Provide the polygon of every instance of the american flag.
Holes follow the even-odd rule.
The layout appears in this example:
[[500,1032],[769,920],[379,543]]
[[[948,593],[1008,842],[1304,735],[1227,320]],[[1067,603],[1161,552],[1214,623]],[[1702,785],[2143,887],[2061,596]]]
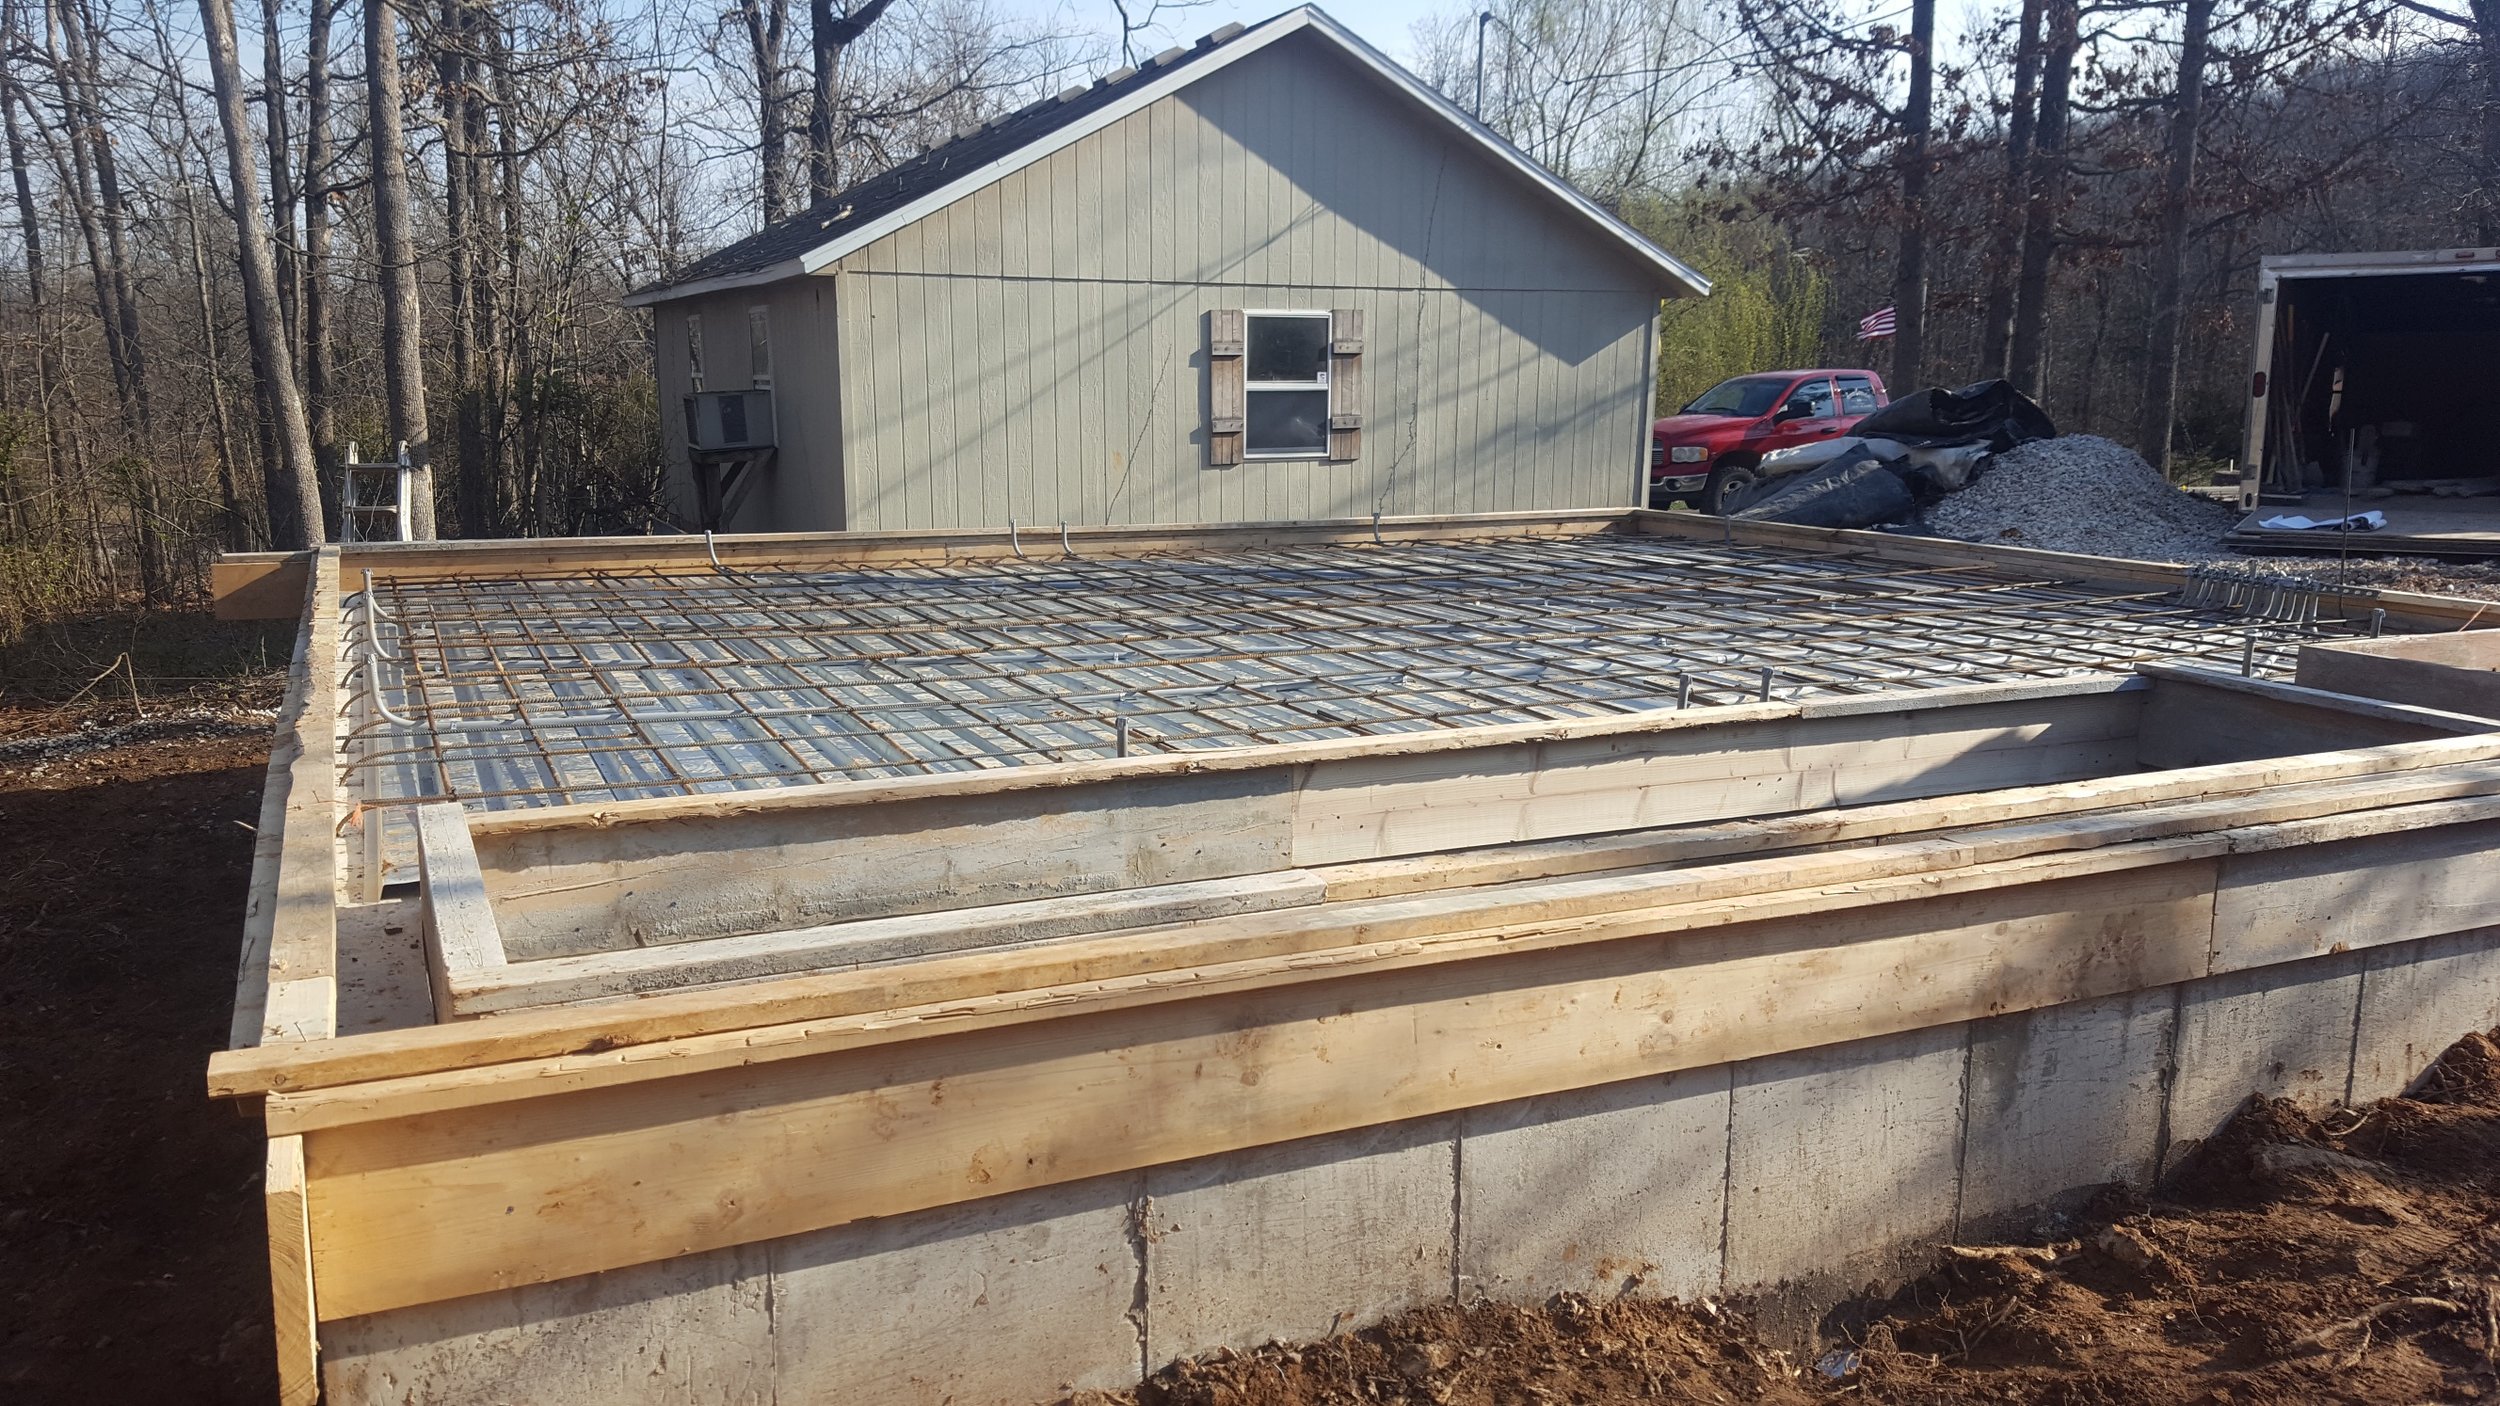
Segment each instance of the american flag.
[[1866,340],[1892,336],[1896,333],[1896,309],[1892,306],[1886,306],[1862,318],[1859,324],[1858,340]]

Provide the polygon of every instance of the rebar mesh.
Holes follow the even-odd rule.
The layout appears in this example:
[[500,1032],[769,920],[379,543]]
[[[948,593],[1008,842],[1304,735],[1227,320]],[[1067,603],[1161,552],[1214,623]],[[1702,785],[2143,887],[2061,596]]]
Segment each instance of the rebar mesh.
[[350,789],[373,805],[443,795],[490,808],[626,799],[1754,701],[2040,679],[2169,659],[2281,674],[2300,640],[2351,628],[2310,612],[2281,620],[2173,592],[2109,590],[1980,567],[1869,562],[1777,548],[1619,535],[1338,546],[787,573],[615,574],[515,580],[377,580],[347,603]]

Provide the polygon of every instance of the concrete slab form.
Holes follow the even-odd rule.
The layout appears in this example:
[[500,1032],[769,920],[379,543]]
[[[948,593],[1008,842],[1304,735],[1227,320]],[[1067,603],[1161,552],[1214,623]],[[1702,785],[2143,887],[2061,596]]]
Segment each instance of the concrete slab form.
[[[306,611],[257,851],[233,1048],[211,1063],[212,1092],[257,1103],[270,1134],[272,1263],[287,1395],[343,1400],[480,1395],[524,1379],[545,1399],[1005,1399],[1131,1379],[1176,1354],[1330,1327],[1446,1293],[1773,1289],[1799,1318],[1953,1227],[2160,1163],[2234,1084],[2267,1087],[2265,990],[2343,1006],[2342,1089],[2358,1097],[2435,1036],[2410,992],[2447,978],[2437,1017],[2473,1017],[2500,940],[2500,899],[2474,871],[2500,816],[2500,738],[2483,719],[2323,693],[2244,674],[2248,640],[2471,625],[2473,607],[2424,597],[2292,594],[2131,564],[1641,514],[1070,535],[1071,552],[1391,550],[1395,542],[1608,554],[1656,537],[1777,563],[1807,548],[1887,582],[1908,568],[2053,586],[2084,621],[2168,613],[2171,649],[2242,640],[2228,674],[2076,655],[2010,685],[1829,675],[1779,697],[1642,708],[1480,668],[1464,704],[1523,708],[1525,721],[1385,727],[1293,715],[1346,733],[1021,761],[717,790],[684,770],[666,794],[483,796],[428,812],[413,896],[381,891],[376,808],[403,809],[357,760],[410,695],[391,686],[390,582],[578,579],[623,570],[614,544],[448,544],[233,563],[219,573],[241,603],[297,570]],[[684,576],[689,551],[737,572],[1013,558],[1035,544],[944,534],[903,539],[757,539],[657,546],[647,577]],[[1839,1144],[1953,1170],[1937,1200],[1815,1222],[1771,1150]],[[861,1303],[943,1304],[948,1342],[856,1332]],[[1530,1216],[1527,1189],[1578,1161],[1587,1204]],[[2397,873],[2437,902],[2378,911],[2356,871]],[[2066,1122],[2112,1129],[2087,1166],[2043,1131]],[[1280,1268],[1326,1250],[1344,1262],[1324,1294]],[[589,1348],[570,1359],[532,1334],[556,1322]]]
[[357,662],[344,774],[369,805],[440,796],[486,809],[582,803],[1656,711],[2053,678],[2156,660],[2199,661],[2263,676],[2288,674],[2301,643],[2367,629],[2306,594],[2241,601],[2224,593],[2082,582],[1990,562],[1943,564],[1831,556],[1806,549],[1611,532],[1215,550],[1098,558],[1035,552],[1031,559],[804,571],[716,570],[486,578],[393,575],[386,557],[344,576],[343,646]]

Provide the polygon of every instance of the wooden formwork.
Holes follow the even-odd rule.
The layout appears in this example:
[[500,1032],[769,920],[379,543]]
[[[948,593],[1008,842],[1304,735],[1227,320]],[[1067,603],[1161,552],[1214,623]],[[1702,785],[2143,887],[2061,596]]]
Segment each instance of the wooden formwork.
[[[336,785],[341,583],[377,562],[395,573],[563,573],[661,560],[802,566],[1014,554],[1004,534],[354,547],[220,568],[234,610],[295,589],[304,621],[264,803],[232,1043],[210,1063],[210,1092],[256,1105],[271,1135],[268,1194],[283,1388],[292,1401],[317,1394],[319,1325],[1297,1139],[2165,986],[2500,925],[2500,889],[2477,860],[2500,829],[2500,740],[2478,719],[2162,665],[2125,677],[1833,698],[498,813],[425,810],[417,895],[363,904],[343,889],[365,819]],[[2171,568],[1648,513],[1071,533],[1075,551],[1622,530],[2176,587]],[[426,943],[425,988],[398,1028],[341,1032],[342,933],[378,941],[392,913]],[[2475,608],[2434,598],[2354,594],[2401,629],[2456,629]],[[2398,906],[2354,901],[2358,891],[2420,895]]]

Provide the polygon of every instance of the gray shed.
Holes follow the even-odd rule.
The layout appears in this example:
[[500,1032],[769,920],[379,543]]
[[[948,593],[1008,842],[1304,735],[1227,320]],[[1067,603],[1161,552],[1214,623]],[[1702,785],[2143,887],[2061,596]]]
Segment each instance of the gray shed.
[[720,251],[627,299],[653,309],[665,435],[687,524],[744,531],[905,529],[1277,520],[1637,505],[1642,498],[1659,300],[1707,293],[1707,282],[1316,9],[1303,7],[1245,29],[1237,25],[993,122]]

